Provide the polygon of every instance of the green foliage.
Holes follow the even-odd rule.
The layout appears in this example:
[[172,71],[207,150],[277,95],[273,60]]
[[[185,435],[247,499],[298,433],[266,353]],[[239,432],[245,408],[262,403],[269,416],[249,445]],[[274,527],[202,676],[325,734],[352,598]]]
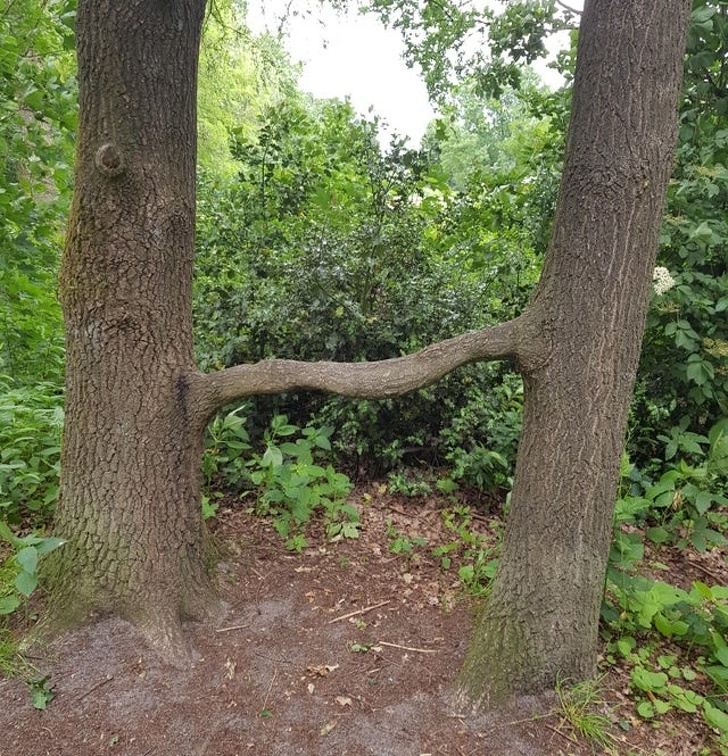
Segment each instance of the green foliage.
[[[570,28],[574,14],[553,0],[529,0],[504,2],[500,14],[486,6],[477,6],[446,0],[435,3],[422,3],[417,0],[369,0],[362,7],[378,14],[384,23],[401,31],[405,47],[405,59],[408,64],[420,68],[431,95],[437,100],[446,100],[454,79],[471,78],[477,82],[481,93],[499,94],[504,86],[517,86],[523,71],[523,65],[546,55],[544,38],[556,31]],[[483,37],[487,33],[490,45],[473,44],[473,38]],[[340,7],[346,4],[347,0],[334,0],[333,4]]]
[[243,453],[251,449],[250,440],[246,425],[249,405],[245,403],[230,411],[218,414],[208,425],[202,465],[205,486],[209,491],[219,477],[227,487],[238,492],[250,482],[249,460]]
[[12,553],[6,560],[0,572],[0,615],[10,614],[16,610],[24,597],[29,597],[38,585],[38,567],[40,557],[63,545],[63,540],[55,537],[47,537],[31,534],[21,537],[15,536],[6,523],[0,521],[0,538],[12,547]]
[[[659,439],[665,444],[665,468],[656,482],[639,470],[625,457],[622,466],[622,490],[616,507],[615,534],[607,577],[607,592],[602,612],[609,653],[607,660],[625,659],[631,669],[631,683],[636,695],[638,715],[650,720],[673,710],[702,715],[708,727],[720,730],[723,742],[728,745],[728,708],[724,702],[728,687],[728,587],[693,581],[688,590],[637,574],[645,553],[645,541],[651,542],[652,552],[664,544],[673,544],[685,552],[694,549],[699,552],[727,543],[724,534],[728,520],[728,499],[723,495],[728,484],[728,458],[725,433],[728,423],[725,418],[714,425],[705,437],[686,430],[687,421]],[[653,568],[661,568],[659,562],[652,561]]]
[[242,413],[247,408],[243,406],[215,419],[210,425],[203,462],[203,469],[210,493],[203,500],[203,514],[207,517],[214,516],[217,504],[210,502],[216,493],[210,487],[215,483],[239,489],[254,487],[257,492],[256,513],[272,517],[274,526],[291,550],[300,551],[306,546],[305,528],[316,511],[322,513],[327,538],[357,538],[359,531],[358,512],[346,499],[352,487],[348,478],[335,470],[331,464],[319,464],[321,455],[331,450],[331,428],[308,426],[301,428],[290,423],[285,415],[275,415],[264,432],[260,449],[251,445]]
[[706,437],[685,430],[689,422],[685,418],[678,427],[672,429],[669,435],[657,436],[665,445],[665,463],[659,467],[661,476],[655,481],[637,472],[635,467],[629,466],[630,490],[631,496],[618,502],[617,512],[629,510],[634,522],[640,514],[640,524],[647,523],[646,536],[655,543],[676,543],[682,550],[689,544],[701,553],[708,548],[725,544],[727,540],[723,534],[728,526],[728,515],[725,510],[728,500],[724,494],[728,483],[728,419],[722,419],[710,429]]
[[6,0],[0,11],[0,37],[3,41],[0,58],[0,161],[2,176],[0,195],[0,372],[9,375],[13,381],[60,381],[63,351],[60,312],[55,295],[55,273],[63,236],[71,185],[71,164],[76,120],[73,39],[76,3],[71,0],[53,0],[43,4],[24,0]]
[[[241,167],[236,185],[224,189],[203,181],[200,196],[195,314],[199,361],[207,370],[274,356],[308,360],[354,361],[384,359],[415,351],[428,344],[521,312],[536,281],[544,228],[524,223],[537,190],[524,190],[524,177],[536,171],[522,165],[482,186],[487,174],[481,171],[467,194],[453,191],[433,156],[446,153],[434,134],[429,149],[414,152],[395,140],[384,154],[377,141],[377,124],[356,119],[349,104],[334,102],[310,103],[293,95],[264,113],[257,135],[236,131],[232,150]],[[253,421],[282,412],[301,425],[309,420],[336,428],[336,453],[370,470],[460,449],[469,454],[478,443],[469,437],[460,439],[452,427],[463,404],[496,405],[503,401],[490,396],[501,375],[493,366],[469,366],[429,388],[395,400],[359,401],[302,394],[254,400]],[[478,439],[510,465],[517,425],[509,416],[505,444]],[[509,171],[524,148],[516,143],[517,127],[513,127],[514,144],[504,151]],[[444,444],[438,438],[446,428],[452,429]]]
[[556,683],[555,691],[559,704],[559,714],[573,729],[577,733],[594,746],[600,746],[608,751],[614,743],[614,739],[609,732],[611,724],[609,718],[595,709],[601,702],[603,691],[601,678],[583,681],[575,684],[559,678]]
[[452,533],[452,540],[433,548],[433,555],[439,559],[443,569],[448,570],[456,566],[458,577],[467,591],[474,595],[480,595],[487,591],[497,569],[499,546],[486,543],[473,527],[473,513],[470,506],[455,504],[442,510],[441,515],[445,528]]
[[[651,719],[673,710],[702,715],[707,725],[720,731],[723,742],[728,744],[728,713],[724,698],[728,688],[728,589],[724,586],[709,586],[699,581],[694,581],[689,592],[663,582],[630,576],[621,578],[620,585],[609,584],[609,592],[621,610],[618,621],[613,620],[608,624],[610,640],[607,647],[612,659],[623,657],[631,668],[631,684],[636,693],[637,711],[644,718]],[[709,681],[713,686],[706,694],[704,682],[696,691],[698,678]],[[666,648],[679,649],[681,654],[663,652]]]
[[[323,512],[327,537],[358,538],[359,524],[358,511],[345,500],[352,487],[349,479],[329,465],[324,467],[316,463],[317,450],[329,451],[331,447],[329,437],[333,429],[306,427],[302,429],[288,423],[286,415],[278,415],[273,418],[270,429],[264,433],[265,452],[253,457],[252,483],[262,487],[258,500],[257,512],[274,516],[274,526],[291,550],[301,551],[307,544],[302,529],[317,509]],[[300,432],[301,436],[295,442],[282,440]]]
[[224,183],[233,178],[239,168],[228,147],[233,133],[253,135],[257,132],[256,122],[264,108],[279,100],[294,86],[296,72],[278,43],[269,37],[254,37],[242,22],[239,4],[233,2],[216,0],[210,7],[204,30],[200,54],[198,89],[198,164],[208,176],[214,175],[217,181]]
[[47,383],[28,386],[24,388],[10,388],[0,380],[0,519],[12,524],[18,524],[23,520],[37,526],[48,521],[57,497],[60,453],[60,435],[63,422],[62,396],[56,385]]
[[55,695],[53,688],[50,684],[51,675],[47,675],[41,678],[34,678],[27,681],[34,708],[40,710],[44,710],[53,699]]
[[427,546],[427,539],[420,537],[411,537],[405,534],[400,533],[393,525],[391,519],[388,519],[386,523],[386,532],[387,536],[390,540],[389,549],[393,554],[404,554],[412,556],[417,548],[421,548]]

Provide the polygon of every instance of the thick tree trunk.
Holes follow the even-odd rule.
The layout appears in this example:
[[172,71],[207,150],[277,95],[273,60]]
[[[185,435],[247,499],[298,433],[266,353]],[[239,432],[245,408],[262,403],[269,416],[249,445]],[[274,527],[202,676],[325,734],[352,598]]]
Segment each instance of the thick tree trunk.
[[460,677],[461,700],[478,705],[497,705],[513,694],[551,688],[558,675],[578,681],[595,672],[599,610],[602,599],[619,465],[649,296],[663,204],[673,155],[689,0],[593,0],[586,3],[581,25],[567,154],[553,235],[542,278],[530,310],[548,342],[548,359],[534,368],[523,365],[526,389],[523,427],[501,561]]
[[94,611],[115,612],[141,625],[164,647],[179,646],[179,617],[202,615],[213,594],[205,569],[205,542],[200,510],[200,462],[205,416],[191,404],[187,386],[194,371],[191,316],[191,286],[194,243],[197,55],[205,0],[148,0],[108,3],[80,0],[77,20],[80,108],[75,191],[59,286],[67,332],[67,386],[60,497],[55,530],[68,541],[51,562],[51,622],[73,624]]

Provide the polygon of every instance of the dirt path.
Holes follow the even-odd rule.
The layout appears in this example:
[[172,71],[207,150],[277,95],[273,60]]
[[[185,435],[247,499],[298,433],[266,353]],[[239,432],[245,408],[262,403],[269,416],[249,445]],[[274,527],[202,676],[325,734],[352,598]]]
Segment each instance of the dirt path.
[[[216,531],[224,554],[219,570],[227,613],[217,626],[189,626],[189,634],[196,651],[195,660],[180,669],[160,662],[132,627],[116,619],[106,619],[68,636],[34,662],[43,675],[49,674],[55,696],[45,711],[34,710],[26,684],[17,680],[0,680],[0,756],[93,756],[112,753],[127,756],[286,756],[294,754],[329,756],[462,756],[466,755],[521,756],[585,755],[593,752],[559,715],[554,697],[522,700],[514,710],[476,718],[459,716],[449,705],[449,697],[468,642],[474,602],[463,597],[455,578],[431,558],[409,558],[389,552],[393,515],[398,529],[412,535],[438,527],[439,515],[430,517],[420,503],[399,503],[394,514],[388,501],[367,510],[363,534],[358,540],[316,546],[299,555],[289,554],[269,527],[239,510],[221,515]],[[654,754],[654,736],[635,727],[616,753]],[[664,754],[698,754],[691,734],[683,731]]]

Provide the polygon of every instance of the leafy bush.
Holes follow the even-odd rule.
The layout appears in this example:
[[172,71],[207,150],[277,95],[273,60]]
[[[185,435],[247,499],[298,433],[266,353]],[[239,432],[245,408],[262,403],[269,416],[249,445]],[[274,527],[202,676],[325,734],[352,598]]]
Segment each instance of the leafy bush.
[[[724,700],[728,685],[728,587],[693,581],[688,590],[636,574],[645,554],[645,539],[657,550],[664,544],[671,544],[684,551],[694,549],[701,552],[726,543],[724,533],[728,524],[728,499],[724,494],[728,485],[728,418],[717,422],[705,437],[686,430],[688,420],[657,439],[663,443],[665,462],[653,466],[660,478],[655,480],[623,457],[621,494],[616,506],[615,527],[602,614],[609,662],[623,657],[631,669],[631,685],[636,693],[638,714],[648,720],[674,710],[701,715],[708,726],[721,732],[722,741],[728,743],[728,709]],[[711,682],[709,687],[694,685],[699,676]]]
[[60,460],[60,437],[63,421],[62,394],[56,384],[40,384],[19,388],[10,388],[0,381],[0,520],[13,524],[24,522],[37,525],[44,523],[49,519],[57,497]]
[[[528,204],[522,170],[510,177],[501,174],[485,186],[483,173],[467,195],[455,194],[428,152],[408,150],[396,139],[384,153],[377,142],[376,124],[356,119],[349,104],[330,102],[309,105],[292,98],[266,113],[256,138],[240,135],[232,148],[242,167],[237,182],[226,188],[204,181],[201,186],[195,304],[199,362],[205,370],[277,356],[291,359],[351,361],[387,359],[416,351],[430,343],[521,312],[534,283],[539,268],[522,226]],[[255,425],[273,414],[286,414],[297,424],[333,425],[338,455],[370,473],[417,458],[443,462],[443,429],[450,428],[446,452],[457,448],[456,417],[477,383],[482,396],[488,396],[495,370],[473,365],[455,372],[434,386],[394,400],[356,401],[303,393],[253,400],[252,418]],[[498,216],[496,231],[484,230],[483,214]],[[463,438],[462,448],[471,448],[470,438]],[[502,443],[492,451],[506,455]]]
[[301,551],[306,545],[305,528],[316,511],[322,513],[327,537],[357,538],[359,527],[358,511],[345,500],[352,487],[348,478],[335,470],[331,464],[320,464],[321,454],[331,450],[331,428],[308,426],[301,428],[290,423],[285,415],[275,415],[264,432],[260,445],[251,445],[242,414],[244,406],[217,418],[211,423],[203,463],[208,489],[203,511],[209,516],[214,515],[214,506],[209,502],[216,492],[211,486],[214,482],[248,492],[254,487],[257,496],[256,513],[272,517],[274,526],[291,550]]
[[0,567],[0,615],[7,615],[12,613],[20,606],[22,598],[30,596],[38,585],[38,567],[40,557],[63,545],[62,539],[31,534],[20,537],[16,536],[4,522],[0,521],[0,538],[12,547],[12,553]]
[[0,16],[0,38],[4,39],[0,52],[0,96],[3,102],[0,123],[0,170],[2,190],[0,194],[0,373],[9,374],[18,385],[22,382],[59,381],[62,371],[63,342],[60,313],[55,292],[55,275],[62,242],[70,195],[73,140],[76,122],[75,60],[73,52],[74,1],[56,0],[41,4],[21,0],[7,4]]
[[655,454],[657,433],[680,426],[684,417],[690,418],[685,430],[704,436],[715,418],[728,415],[728,227],[728,70],[722,52],[728,43],[728,26],[725,22],[725,2],[699,0],[694,4],[687,52],[676,164],[668,193],[657,263],[669,273],[674,283],[655,292],[649,313],[633,415],[630,454],[642,466]]

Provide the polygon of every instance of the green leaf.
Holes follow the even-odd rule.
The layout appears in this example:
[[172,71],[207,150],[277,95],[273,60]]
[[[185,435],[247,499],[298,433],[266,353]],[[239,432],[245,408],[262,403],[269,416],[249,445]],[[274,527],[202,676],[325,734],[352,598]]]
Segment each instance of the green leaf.
[[719,662],[728,669],[728,646],[725,646],[718,648],[714,651],[714,655]]
[[47,537],[49,538],[44,538],[37,544],[36,548],[39,554],[47,554],[65,544],[65,540],[57,537]]
[[665,714],[669,712],[672,707],[670,703],[667,702],[660,699],[655,699],[654,704],[655,710],[657,714]]
[[636,640],[632,637],[627,637],[621,638],[617,641],[617,648],[622,655],[623,656],[628,658],[631,655],[632,651],[636,645]]
[[0,535],[3,539],[12,544],[16,544],[17,540],[13,534],[9,527],[4,521],[0,520]]
[[707,701],[703,701],[703,712],[705,719],[709,725],[718,729],[724,733],[728,733],[728,714],[714,706]]
[[38,559],[38,551],[35,546],[29,546],[18,551],[15,555],[15,559],[25,572],[34,575],[37,569]]
[[704,491],[699,491],[694,500],[694,505],[699,514],[705,514],[712,504],[713,498],[710,492]]
[[652,704],[647,701],[644,701],[637,705],[637,711],[638,715],[644,719],[649,719],[653,718],[655,713]]
[[37,586],[37,578],[35,574],[22,571],[16,575],[15,584],[18,591],[25,596],[30,596]]
[[261,466],[266,467],[278,467],[282,465],[283,461],[283,456],[281,451],[279,448],[272,446],[268,446],[261,460]]
[[631,678],[634,685],[640,689],[646,691],[656,692],[664,690],[668,680],[668,676],[662,672],[653,672],[639,666],[632,670]]
[[20,599],[15,595],[0,597],[0,615],[5,615],[10,614],[16,610],[20,604]]
[[34,708],[44,711],[48,703],[53,700],[54,694],[52,690],[46,686],[50,678],[50,674],[43,678],[36,680],[30,680],[28,683],[33,703]]
[[672,536],[667,530],[667,529],[661,526],[655,526],[647,529],[645,534],[652,542],[658,545],[668,543],[672,540]]

